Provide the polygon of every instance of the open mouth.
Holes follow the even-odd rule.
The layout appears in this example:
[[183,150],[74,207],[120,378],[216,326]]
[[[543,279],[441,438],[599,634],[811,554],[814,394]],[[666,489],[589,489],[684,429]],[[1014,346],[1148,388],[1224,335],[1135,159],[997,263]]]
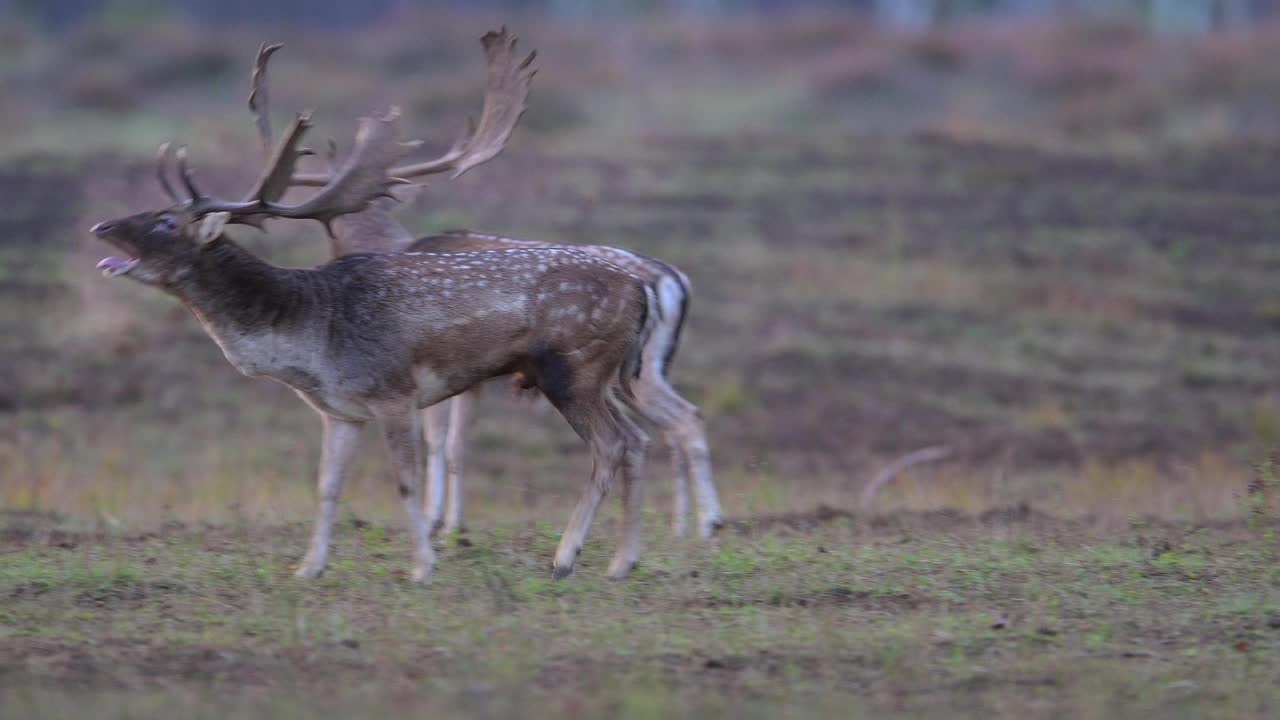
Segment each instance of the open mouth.
[[[140,262],[139,258],[130,257],[108,256],[100,261],[96,267],[106,277],[114,277],[128,273],[136,267]],[[124,250],[114,236],[117,224],[113,222],[101,222],[91,227],[90,232],[99,238],[119,248]]]
[[140,261],[135,258],[124,258],[116,256],[108,256],[100,261],[96,267],[106,277],[114,277],[127,273],[137,266]]

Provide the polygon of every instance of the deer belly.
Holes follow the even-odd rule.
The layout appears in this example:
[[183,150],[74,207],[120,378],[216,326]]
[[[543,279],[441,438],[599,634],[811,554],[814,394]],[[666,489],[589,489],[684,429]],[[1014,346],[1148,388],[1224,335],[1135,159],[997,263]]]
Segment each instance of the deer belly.
[[311,390],[304,390],[294,387],[295,392],[309,405],[319,413],[344,420],[356,422],[369,420],[373,418],[373,414],[366,403],[352,398],[346,394],[334,392],[327,392],[324,387]]
[[374,416],[360,393],[354,392],[342,382],[331,377],[326,378],[306,368],[295,366],[289,366],[276,369],[269,375],[273,379],[288,385],[313,408],[324,414],[350,421],[361,421],[370,419]]

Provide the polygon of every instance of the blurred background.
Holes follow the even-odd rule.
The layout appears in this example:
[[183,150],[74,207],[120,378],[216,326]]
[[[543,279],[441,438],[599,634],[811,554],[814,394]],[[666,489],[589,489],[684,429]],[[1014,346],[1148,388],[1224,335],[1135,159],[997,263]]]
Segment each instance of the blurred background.
[[[184,308],[152,289],[100,277],[92,267],[109,250],[87,237],[93,221],[165,205],[152,177],[152,153],[161,141],[186,142],[208,186],[232,196],[253,179],[261,158],[245,100],[252,55],[261,41],[284,41],[270,78],[277,127],[295,110],[315,109],[318,133],[348,141],[358,115],[399,103],[409,132],[437,153],[479,106],[484,67],[478,36],[504,22],[540,55],[529,110],[503,156],[454,182],[435,181],[400,208],[401,221],[420,234],[459,226],[518,237],[623,246],[678,264],[694,281],[692,318],[673,372],[679,388],[705,410],[725,509],[733,516],[855,504],[863,483],[888,461],[922,447],[948,446],[951,457],[900,476],[877,497],[876,509],[948,507],[969,512],[1023,502],[1056,514],[1125,520],[1142,514],[1207,519],[1237,514],[1254,464],[1280,437],[1280,246],[1280,2],[1272,0],[877,0],[412,1],[0,0],[0,508],[55,511],[84,524],[137,527],[172,521],[291,520],[309,515],[320,423],[284,386],[238,376]],[[501,382],[485,394],[471,434],[470,521],[474,526],[516,517],[557,519],[589,471],[580,442],[544,404],[515,399]],[[236,238],[279,264],[324,263],[328,245],[316,227],[274,224],[267,234],[237,229]],[[345,503],[352,513],[400,518],[372,432]],[[653,458],[654,493],[665,503],[667,472],[662,449]]]

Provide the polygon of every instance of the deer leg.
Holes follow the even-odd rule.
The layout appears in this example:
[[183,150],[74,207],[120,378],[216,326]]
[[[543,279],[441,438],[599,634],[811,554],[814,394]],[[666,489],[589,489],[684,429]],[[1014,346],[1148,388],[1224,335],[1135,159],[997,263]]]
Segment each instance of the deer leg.
[[591,406],[586,408],[570,407],[562,411],[571,424],[590,444],[593,461],[592,475],[572,514],[558,547],[553,565],[553,578],[560,579],[570,574],[598,508],[622,462],[625,449],[625,440],[606,404],[604,391],[598,391]]
[[[697,407],[680,396],[662,377],[647,373],[633,386],[637,396],[631,401],[634,409],[659,427],[666,437],[675,439],[677,462],[687,467],[697,501],[699,535],[704,538],[710,537],[723,523],[718,497],[712,477],[710,458],[705,435],[705,428]],[[682,483],[677,469],[677,491]]]
[[697,497],[698,525],[699,537],[710,538],[724,525],[718,494],[712,478],[709,449],[707,445],[704,426],[699,413],[695,408],[692,414],[692,420],[686,430],[684,447]]
[[356,447],[362,424],[341,420],[322,414],[323,431],[321,460],[318,475],[318,508],[311,541],[307,552],[295,574],[300,577],[313,578],[320,575],[326,564],[334,516],[343,481]]
[[612,579],[622,579],[630,572],[639,558],[642,542],[643,506],[643,492],[645,480],[645,469],[649,440],[645,432],[628,417],[626,411],[616,398],[610,398],[610,407],[614,421],[621,430],[624,442],[621,466],[623,490],[622,494],[623,516],[619,545],[607,571],[607,576]]
[[450,406],[457,399],[453,399],[430,406],[422,411],[425,427],[427,451],[427,486],[424,505],[425,517],[432,534],[441,526],[445,499],[445,478],[447,463],[447,450],[446,437],[451,429],[449,424]]
[[413,546],[413,568],[411,577],[414,582],[425,583],[429,579],[434,563],[434,552],[430,544],[429,529],[424,516],[420,495],[423,482],[423,431],[421,425],[421,416],[417,411],[410,410],[381,416],[384,434],[401,496],[407,513]]
[[465,454],[465,440],[464,436],[471,408],[474,401],[476,390],[470,390],[451,399],[447,441],[447,461],[446,465],[448,496],[444,526],[446,530],[463,531],[462,514],[463,498],[461,486]]
[[689,463],[679,436],[673,432],[664,433],[665,441],[670,450],[673,474],[672,497],[672,515],[671,526],[673,535],[680,537],[685,535],[687,531],[689,507]]

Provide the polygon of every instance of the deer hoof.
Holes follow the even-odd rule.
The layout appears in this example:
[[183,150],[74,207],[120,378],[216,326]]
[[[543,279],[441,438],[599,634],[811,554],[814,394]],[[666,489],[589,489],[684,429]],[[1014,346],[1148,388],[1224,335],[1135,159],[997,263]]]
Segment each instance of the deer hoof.
[[615,559],[611,564],[605,576],[611,580],[621,580],[625,579],[638,563],[632,560],[619,560]]
[[554,565],[552,569],[552,576],[554,580],[560,580],[569,576],[573,571],[573,565]]
[[714,536],[718,531],[724,527],[725,523],[723,519],[719,515],[705,519],[700,523],[699,534],[704,539],[708,539]]

